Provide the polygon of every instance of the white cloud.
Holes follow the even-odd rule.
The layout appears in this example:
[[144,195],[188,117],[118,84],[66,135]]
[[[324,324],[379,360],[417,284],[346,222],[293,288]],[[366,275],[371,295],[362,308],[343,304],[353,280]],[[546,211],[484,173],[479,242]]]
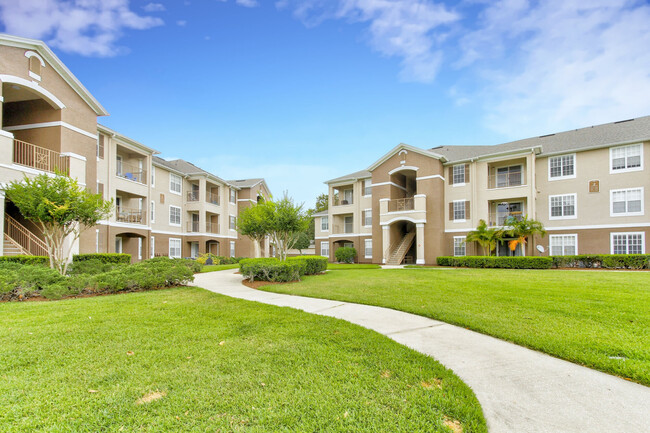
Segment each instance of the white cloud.
[[187,25],[187,21],[185,20],[179,20],[175,23],[179,26],[183,27]]
[[163,4],[157,3],[149,3],[142,8],[147,12],[161,12],[166,10],[165,6]]
[[256,1],[258,0],[236,0],[236,4],[238,4],[238,5],[251,8],[259,6],[259,3]]
[[502,0],[487,7],[483,13],[479,28],[461,40],[464,56],[457,65],[483,71],[480,76],[486,90],[480,95],[485,104],[487,126],[512,138],[540,134],[645,115],[650,112],[650,99],[644,96],[650,94],[650,34],[647,30],[647,24],[650,20],[650,7],[640,2],[595,0],[587,2],[571,2],[556,0],[532,4],[523,0]]
[[327,19],[344,19],[349,21],[368,24],[367,33],[369,45],[376,51],[386,56],[400,58],[402,67],[400,77],[406,81],[430,82],[434,80],[443,58],[440,42],[446,37],[443,28],[459,20],[459,15],[448,9],[444,4],[426,0],[281,0],[274,3],[278,9],[292,8],[294,15],[308,26],[314,26]]
[[124,31],[129,29],[142,30],[162,25],[163,21],[159,18],[139,15],[130,9],[128,0],[77,0],[73,1],[53,0],[0,0],[0,20],[6,33],[44,40],[51,46],[65,51],[84,55],[105,56],[113,56],[124,50],[116,44]]

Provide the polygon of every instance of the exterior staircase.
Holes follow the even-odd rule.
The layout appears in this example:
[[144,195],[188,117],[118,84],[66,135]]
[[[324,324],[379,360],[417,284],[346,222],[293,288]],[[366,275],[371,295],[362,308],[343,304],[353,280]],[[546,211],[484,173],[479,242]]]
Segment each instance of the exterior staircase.
[[3,255],[8,256],[26,255],[28,253],[5,234],[4,237]]
[[3,253],[5,256],[26,255],[33,255],[44,256],[48,255],[45,242],[9,215],[5,215],[5,231],[3,241]]
[[388,258],[385,265],[400,265],[404,259],[407,253],[410,249],[415,239],[416,234],[415,229],[405,235],[394,247],[389,249],[387,256]]

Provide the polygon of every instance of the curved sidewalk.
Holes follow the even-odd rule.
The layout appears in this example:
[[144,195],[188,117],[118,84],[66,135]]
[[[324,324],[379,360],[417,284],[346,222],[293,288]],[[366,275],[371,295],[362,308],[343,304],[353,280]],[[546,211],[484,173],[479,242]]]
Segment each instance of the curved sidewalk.
[[491,337],[442,322],[390,309],[329,300],[271,293],[251,289],[241,284],[242,278],[231,270],[196,275],[195,285],[227,296],[279,306],[285,306],[320,315],[342,319],[381,333],[397,342],[434,358],[453,371],[472,388],[481,404],[488,424],[491,433],[558,433],[571,432],[590,433],[611,432],[644,433],[650,431],[650,388],[562,360]]

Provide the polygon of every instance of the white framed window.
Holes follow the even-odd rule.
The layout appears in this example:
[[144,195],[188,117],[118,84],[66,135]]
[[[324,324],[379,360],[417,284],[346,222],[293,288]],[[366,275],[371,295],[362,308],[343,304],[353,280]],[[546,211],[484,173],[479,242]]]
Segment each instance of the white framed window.
[[155,187],[155,172],[156,174],[155,166],[152,165],[151,168],[151,186],[154,187]]
[[636,188],[614,190],[610,190],[610,216],[633,216],[644,215],[644,188],[640,187]]
[[169,225],[174,226],[181,226],[181,208],[176,206],[170,205],[169,208]]
[[454,256],[465,256],[466,254],[466,237],[464,236],[454,236],[453,240],[454,242]]
[[96,237],[95,241],[96,243],[95,247],[96,253],[99,253],[99,244],[100,236],[99,229],[96,229]]
[[182,191],[182,178],[176,174],[170,173],[170,183],[169,188],[170,192],[179,195],[181,195]]
[[230,257],[235,257],[235,241],[230,241]]
[[117,155],[116,158],[116,172],[117,176],[122,176],[123,174],[123,159],[121,155]]
[[576,168],[575,164],[576,158],[576,154],[569,154],[567,155],[561,155],[548,158],[549,180],[556,180],[567,179],[576,177]]
[[122,237],[115,237],[115,253],[122,253],[123,251],[123,241]]
[[645,254],[645,232],[629,232],[627,233],[611,233],[610,236],[611,254]]
[[236,217],[232,215],[230,215],[229,218],[229,229],[232,230],[236,230]]
[[577,194],[558,195],[553,195],[549,196],[549,219],[553,220],[556,219],[573,219],[577,218]]
[[236,204],[237,200],[237,194],[235,189],[231,188],[230,191],[230,203],[232,204]]
[[138,259],[141,260],[142,260],[142,253],[143,243],[143,239],[142,237],[138,237]]
[[372,180],[370,179],[366,179],[365,178],[364,183],[363,195],[367,197],[372,195]]
[[564,234],[560,235],[549,235],[549,254],[552,256],[557,256],[578,255],[578,245],[577,234]]
[[372,210],[370,209],[365,209],[364,212],[364,226],[367,227],[372,226]]
[[454,201],[453,204],[453,218],[451,218],[455,221],[465,221],[466,219],[466,203],[465,199],[460,201]]
[[104,159],[104,145],[105,139],[104,135],[100,134],[98,134],[97,145],[97,149],[96,156],[98,160],[100,159]]
[[327,242],[321,242],[321,256],[329,257],[329,243]]
[[364,242],[364,257],[368,259],[372,259],[372,239],[365,239]]
[[150,241],[150,258],[154,258],[155,256],[155,237],[153,236],[151,236]]
[[170,238],[169,241],[169,257],[172,258],[181,258],[182,253],[181,250],[181,239],[177,238]]
[[454,165],[452,170],[453,172],[453,186],[459,186],[464,185],[466,181],[465,176],[465,164],[457,164],[459,165]]
[[194,259],[196,259],[199,255],[199,242],[191,242],[190,245],[190,257]]
[[352,233],[354,232],[353,217],[354,216],[345,216],[344,219],[344,233]]
[[152,200],[150,203],[150,213],[151,217],[150,218],[152,223],[155,223],[155,201]]
[[329,221],[328,216],[322,216],[321,219],[321,230],[322,232],[326,232],[329,231]]
[[610,173],[616,173],[643,170],[643,148],[641,143],[637,144],[615,147],[610,148]]

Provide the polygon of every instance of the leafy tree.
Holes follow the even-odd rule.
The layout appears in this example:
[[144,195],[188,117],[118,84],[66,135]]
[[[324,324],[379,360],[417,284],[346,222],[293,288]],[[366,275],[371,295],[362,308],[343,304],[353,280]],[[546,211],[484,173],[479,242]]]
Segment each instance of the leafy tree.
[[328,205],[329,199],[328,194],[323,193],[319,195],[318,195],[316,199],[315,210],[314,208],[314,213],[322,212],[323,211],[328,210]]
[[112,201],[104,201],[101,194],[93,194],[79,185],[77,180],[58,173],[54,176],[43,174],[31,178],[25,177],[23,181],[14,181],[9,184],[5,194],[17,207],[23,216],[32,221],[40,227],[44,236],[50,262],[50,267],[57,270],[62,275],[66,273],[69,258],[73,244],[78,240],[82,232],[95,225],[101,220],[106,218],[112,213],[113,207]]
[[526,244],[528,238],[538,234],[543,237],[547,233],[542,223],[533,219],[529,219],[526,215],[520,220],[512,216],[511,216],[506,219],[504,226],[509,227],[506,231],[507,235],[516,238],[508,242],[510,250],[515,251],[518,245],[522,244],[522,248]]
[[237,228],[240,234],[247,236],[253,241],[258,243],[263,257],[266,253],[264,250],[263,243],[271,228],[270,225],[271,220],[268,214],[268,206],[266,206],[267,200],[263,200],[256,204],[241,211],[237,220]]
[[476,230],[469,232],[466,237],[466,242],[472,242],[476,241],[482,247],[484,255],[490,256],[492,252],[496,247],[498,241],[502,239],[504,233],[503,230],[495,228],[488,228],[486,221],[481,219]]
[[295,241],[294,241],[290,247],[290,248],[294,249],[298,249],[301,255],[302,255],[302,250],[305,249],[309,248],[311,241],[310,237],[309,237],[307,232],[304,232],[299,234]]

